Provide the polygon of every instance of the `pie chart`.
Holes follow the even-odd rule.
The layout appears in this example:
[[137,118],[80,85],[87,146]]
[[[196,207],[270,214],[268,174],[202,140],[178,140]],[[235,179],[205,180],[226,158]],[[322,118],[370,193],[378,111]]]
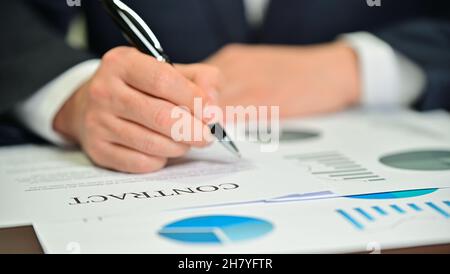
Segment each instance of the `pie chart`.
[[262,237],[272,231],[274,226],[269,222],[261,219],[241,216],[219,215],[212,215],[208,216],[202,216],[182,219],[166,225],[157,233],[164,238],[187,244],[205,244],[220,245],[254,239]]
[[281,132],[280,141],[283,142],[287,142],[300,141],[312,139],[316,138],[320,136],[320,133],[312,131],[304,131],[288,130],[284,130]]
[[358,199],[375,200],[396,199],[401,199],[417,197],[424,196],[435,192],[439,189],[433,188],[431,189],[411,190],[401,191],[391,192],[379,193],[369,194],[357,195],[347,196],[347,198]]
[[394,154],[388,155],[380,158],[380,162],[386,165],[394,168],[410,170],[427,171],[445,171],[450,170],[450,151],[440,150],[424,150],[420,151],[413,151]]

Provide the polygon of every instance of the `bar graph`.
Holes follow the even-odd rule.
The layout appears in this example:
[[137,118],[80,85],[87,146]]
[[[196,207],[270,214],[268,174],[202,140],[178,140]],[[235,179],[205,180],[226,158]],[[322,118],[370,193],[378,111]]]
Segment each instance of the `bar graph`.
[[385,181],[386,179],[379,175],[371,171],[355,161],[340,153],[335,151],[330,151],[326,152],[321,152],[305,154],[299,154],[286,156],[286,159],[290,159],[298,161],[301,165],[305,166],[310,173],[320,179],[338,181],[363,181],[370,182]]
[[389,221],[395,221],[402,220],[399,218],[412,217],[432,217],[450,221],[450,201],[444,200],[446,201],[432,201],[421,203],[410,203],[402,204],[398,203],[392,204],[377,205],[366,207],[356,207],[349,209],[337,209],[336,212],[343,220],[356,229],[362,231],[367,229],[376,224],[384,224],[389,223]]
[[[298,129],[294,130],[288,129],[284,129],[280,131],[278,138],[281,143],[294,142],[300,142],[309,140],[313,140],[318,138],[322,135],[319,131],[309,130],[300,130]],[[271,137],[272,139],[272,135],[271,129],[259,129],[250,130],[248,127],[245,132],[246,136],[249,140],[254,140],[258,142],[264,143],[268,143],[272,142]]]

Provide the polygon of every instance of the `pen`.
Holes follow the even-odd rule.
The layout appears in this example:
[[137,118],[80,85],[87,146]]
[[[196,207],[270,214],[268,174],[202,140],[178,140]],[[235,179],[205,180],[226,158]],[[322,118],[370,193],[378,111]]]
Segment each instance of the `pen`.
[[[104,6],[117,25],[118,25],[129,42],[142,52],[155,57],[158,61],[167,63],[173,65],[168,56],[164,51],[160,43],[150,28],[138,14],[120,0],[101,0]],[[218,123],[208,125],[212,133],[225,148],[236,156],[240,158],[241,156],[238,149],[231,139],[227,135],[223,127]]]

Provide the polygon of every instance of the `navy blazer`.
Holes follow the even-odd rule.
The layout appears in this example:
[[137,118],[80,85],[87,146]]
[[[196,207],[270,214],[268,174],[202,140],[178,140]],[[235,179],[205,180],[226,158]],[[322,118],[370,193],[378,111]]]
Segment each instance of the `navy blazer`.
[[[258,30],[252,30],[246,21],[243,0],[123,0],[139,13],[147,21],[161,41],[169,55],[175,62],[188,63],[202,61],[227,43],[259,43],[301,45],[321,43],[331,41],[340,34],[358,31],[369,31],[377,35],[424,68],[428,79],[425,95],[418,101],[416,107],[423,110],[439,108],[450,109],[450,3],[446,0],[381,0],[382,7],[369,7],[366,0],[272,0],[269,5],[263,26]],[[89,1],[83,0],[81,8],[87,19],[90,50],[99,56],[115,46],[127,44],[121,34],[103,9],[98,1]],[[61,29],[63,18],[68,18],[67,13],[74,10],[66,5],[50,4],[48,0],[33,0],[38,7],[47,7],[46,16]],[[48,5],[54,5],[52,12]]]
[[[425,110],[440,108],[450,110],[450,2],[446,0],[381,0],[382,7],[369,7],[366,0],[271,0],[263,25],[259,30],[251,29],[247,22],[242,0],[123,0],[140,14],[150,25],[173,60],[182,63],[198,62],[206,58],[228,43],[258,43],[300,45],[316,44],[331,41],[340,34],[358,31],[369,31],[381,38],[422,67],[427,75],[427,82],[424,94],[415,105],[416,109]],[[98,1],[90,0],[82,0],[82,7],[69,7],[65,1],[37,0],[15,0],[4,3],[11,12],[5,13],[1,19],[0,30],[4,36],[4,41],[14,41],[14,43],[0,43],[0,73],[3,77],[0,81],[0,114],[8,110],[17,102],[25,98],[66,69],[93,56],[100,56],[113,47],[127,44],[118,29],[105,12]],[[64,41],[64,33],[71,18],[76,13],[84,13],[87,20],[89,51],[83,52],[68,48]],[[20,80],[26,72],[26,82]],[[53,56],[52,62],[48,62],[48,56]],[[4,93],[5,89],[14,93]]]

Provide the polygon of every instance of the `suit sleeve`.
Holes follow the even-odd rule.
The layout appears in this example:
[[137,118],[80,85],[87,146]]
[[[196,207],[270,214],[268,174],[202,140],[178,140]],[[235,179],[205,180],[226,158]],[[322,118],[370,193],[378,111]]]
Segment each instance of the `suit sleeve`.
[[424,71],[426,75],[427,81],[424,92],[416,104],[416,108],[420,110],[445,109],[450,111],[450,19],[424,19],[403,23],[388,29],[375,32],[376,35],[391,45],[394,49],[403,54],[420,66]]
[[30,96],[40,88],[65,71],[79,63],[92,58],[90,54],[70,48],[65,42],[63,35],[55,29],[51,28],[39,15],[27,1],[19,0],[12,1],[4,1],[2,8],[4,12],[0,18],[0,32],[2,35],[2,41],[0,44],[0,115],[10,110],[18,103],[24,100]]

